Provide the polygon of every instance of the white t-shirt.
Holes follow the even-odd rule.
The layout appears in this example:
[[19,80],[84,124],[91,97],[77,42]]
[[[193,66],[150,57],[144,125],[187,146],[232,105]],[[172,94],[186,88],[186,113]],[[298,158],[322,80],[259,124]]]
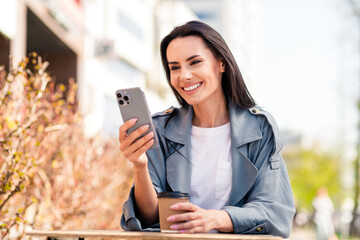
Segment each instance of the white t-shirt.
[[231,146],[230,123],[214,128],[203,128],[192,126],[191,137],[191,157],[192,169],[191,178],[190,201],[202,208],[207,209],[219,209],[223,208],[229,199],[232,183]]

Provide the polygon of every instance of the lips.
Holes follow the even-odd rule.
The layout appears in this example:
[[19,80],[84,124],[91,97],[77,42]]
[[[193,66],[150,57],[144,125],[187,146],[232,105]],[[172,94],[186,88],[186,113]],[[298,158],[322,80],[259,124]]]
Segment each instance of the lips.
[[195,90],[196,89],[202,85],[202,83],[196,83],[196,84],[186,87],[183,88],[186,92]]

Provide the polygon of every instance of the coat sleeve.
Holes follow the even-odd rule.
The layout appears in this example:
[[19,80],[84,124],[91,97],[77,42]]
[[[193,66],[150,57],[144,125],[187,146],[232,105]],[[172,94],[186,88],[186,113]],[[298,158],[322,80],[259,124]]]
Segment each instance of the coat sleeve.
[[[127,201],[123,205],[123,212],[120,223],[123,230],[128,231],[159,231],[159,223],[148,226],[143,225],[137,216],[137,212],[135,199],[134,192],[134,186],[132,186]],[[161,166],[155,167],[154,164],[159,165],[159,161],[153,162],[154,158],[159,159],[154,156],[159,156],[159,149],[155,149],[147,152],[148,158],[148,167],[151,179],[152,179],[153,185],[157,193],[162,192],[165,190],[164,183],[161,178],[166,177],[160,173],[162,168]]]
[[[167,191],[166,171],[165,166],[164,154],[165,144],[164,139],[159,136],[159,132],[161,132],[162,126],[160,121],[166,121],[163,119],[154,119],[155,129],[156,134],[158,134],[159,143],[159,147],[155,149],[150,149],[146,152],[148,159],[148,169],[154,188],[157,193]],[[148,226],[143,225],[140,220],[137,216],[137,212],[135,199],[134,192],[134,186],[132,186],[127,201],[123,205],[123,213],[121,217],[120,223],[123,230],[128,231],[160,231],[160,227],[158,223]],[[161,117],[166,116],[166,114],[160,114],[155,117]]]
[[291,187],[286,167],[280,152],[281,148],[276,123],[268,116],[264,115],[257,117],[262,133],[262,139],[249,144],[249,152],[256,152],[250,157],[250,161],[258,168],[258,173],[255,181],[252,187],[238,206],[225,206],[223,210],[227,211],[233,223],[235,233],[268,234],[285,237],[289,237],[292,220],[295,210]]

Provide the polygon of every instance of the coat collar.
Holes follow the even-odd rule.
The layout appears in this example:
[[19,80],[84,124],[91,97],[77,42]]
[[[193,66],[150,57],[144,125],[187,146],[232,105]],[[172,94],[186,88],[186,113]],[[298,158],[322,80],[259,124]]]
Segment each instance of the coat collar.
[[[228,205],[234,205],[242,199],[252,186],[257,174],[257,169],[248,158],[247,148],[242,146],[253,141],[261,139],[262,135],[254,115],[247,110],[235,107],[231,103],[229,107],[231,131],[233,172],[233,178],[232,188]],[[170,119],[162,134],[167,139],[177,144],[181,145],[166,161],[167,181],[172,190],[190,193],[191,177],[191,133],[193,110],[192,106],[186,106],[179,109],[177,113]]]
[[168,139],[174,142],[186,145],[186,143],[190,143],[191,132],[193,113],[193,107],[188,105],[181,108],[177,109],[178,113],[173,116],[169,121],[167,125],[164,129],[163,132],[163,136]]
[[261,139],[262,135],[254,115],[253,115],[246,109],[239,108],[234,106],[230,102],[229,107],[230,118],[231,130],[231,141],[234,146],[239,147],[247,143],[255,141]]
[[[247,143],[261,139],[262,135],[254,115],[250,114],[248,110],[235,107],[230,102],[229,107],[231,130],[232,142],[234,146],[239,147]],[[178,109],[178,113],[174,117],[170,119],[166,127],[163,131],[163,136],[171,141],[185,145],[190,142],[192,122],[193,112],[193,107],[189,105]]]

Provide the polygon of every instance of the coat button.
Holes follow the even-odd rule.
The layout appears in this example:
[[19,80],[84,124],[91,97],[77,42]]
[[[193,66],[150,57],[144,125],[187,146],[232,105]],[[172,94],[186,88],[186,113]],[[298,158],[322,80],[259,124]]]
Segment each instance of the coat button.
[[173,108],[170,108],[166,110],[165,109],[164,114],[172,113],[173,112]]
[[260,113],[260,109],[256,108],[258,107],[252,107],[254,108],[250,109],[252,113],[256,114],[259,113]]
[[263,227],[257,227],[255,231],[257,232],[261,232],[263,229]]

